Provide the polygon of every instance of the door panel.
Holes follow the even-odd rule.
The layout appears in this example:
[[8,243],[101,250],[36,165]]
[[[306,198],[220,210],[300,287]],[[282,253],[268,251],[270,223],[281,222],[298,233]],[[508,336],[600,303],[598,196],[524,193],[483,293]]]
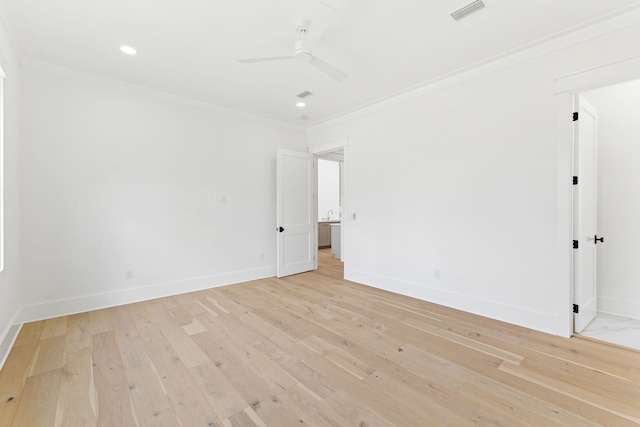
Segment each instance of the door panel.
[[597,281],[596,271],[597,245],[594,239],[596,233],[597,191],[597,111],[582,98],[579,98],[579,119],[576,126],[577,162],[577,174],[579,178],[578,184],[575,188],[576,208],[575,235],[580,244],[575,255],[575,268],[574,303],[578,305],[579,311],[574,317],[574,326],[575,332],[581,332],[595,317],[597,313]]
[[277,158],[277,276],[282,277],[307,271],[314,269],[315,242],[313,204],[313,155],[307,153],[278,149]]

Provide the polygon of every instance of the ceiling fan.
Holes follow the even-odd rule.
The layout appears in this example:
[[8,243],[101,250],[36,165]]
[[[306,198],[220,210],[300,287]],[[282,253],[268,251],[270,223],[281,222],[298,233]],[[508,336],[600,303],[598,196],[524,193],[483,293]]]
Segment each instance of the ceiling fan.
[[343,81],[349,76],[344,72],[332,65],[324,61],[312,54],[310,50],[305,49],[305,39],[308,33],[311,22],[310,20],[303,20],[301,24],[296,27],[296,32],[300,34],[300,39],[295,44],[293,54],[286,56],[263,57],[257,58],[241,59],[237,62],[244,63],[255,63],[272,61],[289,60],[295,59],[301,62],[306,62],[322,71],[338,81]]

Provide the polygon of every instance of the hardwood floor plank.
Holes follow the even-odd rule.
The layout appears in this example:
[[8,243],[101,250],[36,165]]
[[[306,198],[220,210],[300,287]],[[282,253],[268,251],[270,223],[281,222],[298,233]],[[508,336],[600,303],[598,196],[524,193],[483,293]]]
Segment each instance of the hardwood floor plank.
[[40,339],[52,338],[65,335],[67,328],[67,316],[60,317],[46,320],[45,319],[43,330]]
[[268,426],[295,427],[307,427],[311,425],[309,424],[299,417],[295,411],[276,395],[266,395],[261,397],[256,401],[251,403],[251,407],[263,423]]
[[88,313],[91,321],[91,331],[92,335],[95,335],[114,330],[112,325],[108,309],[102,309],[100,310],[95,310]]
[[55,336],[57,337],[48,338],[40,340],[36,351],[37,355],[36,360],[30,375],[35,375],[62,368],[64,358],[65,336]]
[[31,376],[27,379],[22,396],[18,405],[17,411],[13,421],[12,426],[18,427],[22,426],[29,427],[45,427],[54,426],[61,374],[60,369],[58,369]]
[[205,354],[185,331],[182,327],[169,313],[161,304],[153,304],[149,303],[148,308],[150,313],[158,327],[171,345],[178,356],[187,368],[192,368],[201,364],[209,362],[210,358]]
[[248,402],[255,401],[260,395],[271,392],[277,392],[270,383],[266,381],[252,367],[251,356],[244,351],[229,337],[225,337],[213,331],[210,330],[193,336],[194,341],[202,348],[212,361],[216,369],[229,381],[244,400],[244,406],[247,406]]
[[311,426],[326,426],[337,427],[346,426],[347,422],[336,412],[327,405],[322,402],[314,393],[309,393],[308,389],[300,385],[297,385],[277,395],[279,399],[284,402],[295,411],[299,418],[303,420]]
[[[179,420],[183,426],[219,426],[222,421],[210,404],[204,390],[200,386],[159,329],[151,320],[140,320],[136,322],[136,327],[139,331],[144,344],[145,351],[152,361],[165,390],[170,399]],[[143,304],[129,308],[133,319],[144,319],[144,312],[150,316]]]
[[67,322],[67,327],[65,337],[65,353],[79,351],[91,347],[92,333],[93,328],[91,322],[91,316],[87,313],[80,313],[68,317]]
[[211,405],[220,418],[229,418],[246,408],[248,404],[240,393],[236,389],[233,384],[223,374],[213,362],[209,362],[191,369],[192,374],[199,386],[205,393]]
[[327,252],[319,251],[320,270],[280,279],[270,278],[42,321],[24,325],[0,375],[0,427],[49,426],[138,426],[227,427],[352,426],[363,427],[497,425],[508,426],[627,426],[640,425],[640,352],[579,338],[564,339],[343,280],[341,263]]
[[122,359],[129,386],[129,394],[134,417],[140,426],[177,426],[178,422],[174,408],[151,359],[145,350],[143,341],[128,310],[124,307],[116,307],[109,310],[110,317],[112,322],[114,335],[119,348],[127,349],[122,354]]
[[64,356],[64,364],[61,371],[60,390],[57,402],[55,427],[80,427],[97,425],[96,398],[92,372],[92,353],[91,348],[84,348],[77,351],[66,352]]
[[39,341],[41,336],[44,329],[45,324],[44,320],[39,322],[35,322],[25,323],[22,327],[14,343],[14,347],[16,347],[27,344],[36,343]]
[[349,393],[339,390],[323,400],[326,405],[331,408],[343,418],[347,421],[347,425],[363,427],[394,427],[395,425],[370,408],[361,404],[352,396]]
[[0,427],[6,427],[11,426],[17,410],[18,404],[22,399],[23,390],[35,359],[37,346],[37,341],[31,343],[13,347],[0,374]]
[[120,350],[117,345],[114,333],[111,331],[93,335],[92,344],[93,374],[97,398],[97,410],[98,426],[138,426],[133,414],[129,391],[129,385],[124,368]]

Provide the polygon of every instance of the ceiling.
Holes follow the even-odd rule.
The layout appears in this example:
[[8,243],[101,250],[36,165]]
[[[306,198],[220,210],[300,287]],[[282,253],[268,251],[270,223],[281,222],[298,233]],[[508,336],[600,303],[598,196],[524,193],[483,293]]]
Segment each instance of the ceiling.
[[[21,57],[41,60],[304,126],[310,126],[437,78],[603,17],[639,7],[639,0],[486,0],[486,8],[460,21],[454,21],[449,15],[472,0],[321,0],[251,0],[216,1],[208,0],[0,0],[8,18],[4,17]],[[350,75],[340,83],[306,63],[287,61],[241,64],[238,59],[292,54],[299,35],[294,31],[299,18],[310,18],[309,36],[314,54]],[[295,107],[296,95],[304,91],[312,92],[304,108]],[[126,56],[118,49],[122,45],[134,46],[139,53],[135,56]]]

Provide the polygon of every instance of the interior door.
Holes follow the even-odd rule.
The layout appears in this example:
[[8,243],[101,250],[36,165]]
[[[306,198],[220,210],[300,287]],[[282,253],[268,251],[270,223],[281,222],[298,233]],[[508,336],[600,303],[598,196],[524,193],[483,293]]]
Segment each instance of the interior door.
[[576,168],[578,179],[578,184],[574,186],[575,208],[574,236],[578,241],[579,246],[575,253],[575,269],[574,302],[577,306],[578,311],[574,316],[574,331],[580,333],[594,319],[597,313],[597,283],[596,268],[597,246],[599,241],[595,240],[596,235],[597,189],[597,111],[581,97],[578,100],[578,119],[575,126],[576,162]]
[[312,154],[282,149],[278,149],[277,156],[277,276],[282,277],[315,269],[314,259],[316,243],[314,230],[315,218],[313,207],[314,159]]

